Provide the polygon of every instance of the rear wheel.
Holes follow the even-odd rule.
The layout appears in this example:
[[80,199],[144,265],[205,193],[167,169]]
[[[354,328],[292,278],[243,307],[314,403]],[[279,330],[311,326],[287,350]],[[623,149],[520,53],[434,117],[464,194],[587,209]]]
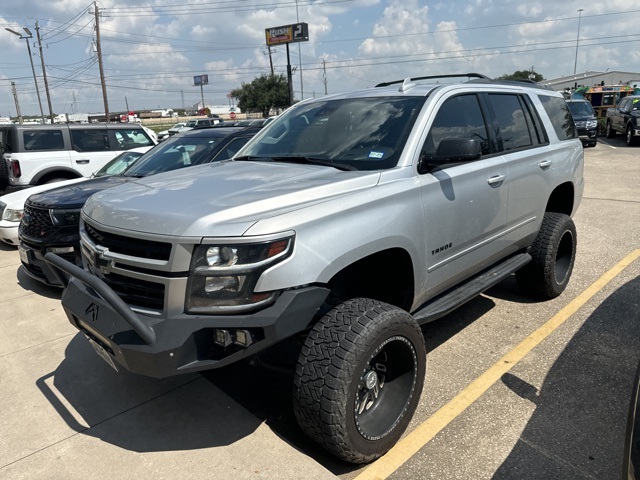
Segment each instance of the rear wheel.
[[48,179],[45,181],[41,183],[44,184],[50,184],[63,181],[66,180],[68,180],[68,178],[60,177],[56,177],[54,178]]
[[399,439],[406,428],[417,406],[423,386],[426,362],[426,352],[423,335],[415,320],[405,311],[387,304],[369,299],[359,298],[342,303],[325,315],[313,328],[306,340],[298,361],[294,382],[294,410],[299,424],[308,436],[335,455],[351,463],[363,463],[371,461],[386,453]]
[[626,132],[626,144],[629,146],[633,146],[637,144],[637,137],[634,136],[634,130],[631,124],[630,123],[627,127]]
[[577,239],[575,226],[572,220],[568,215],[558,213],[546,212],[540,230],[530,249],[532,260],[529,264],[516,272],[516,278],[520,287],[528,293],[536,297],[547,299],[555,298],[563,292],[569,281],[575,261]]
[[606,138],[612,138],[616,135],[616,131],[613,129],[610,121],[607,121],[606,124],[606,128],[605,132]]

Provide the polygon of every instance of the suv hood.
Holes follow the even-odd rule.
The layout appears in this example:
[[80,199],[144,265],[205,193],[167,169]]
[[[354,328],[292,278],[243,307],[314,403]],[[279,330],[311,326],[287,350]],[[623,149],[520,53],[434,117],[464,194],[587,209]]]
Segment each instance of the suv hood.
[[223,161],[196,167],[150,176],[93,195],[85,205],[84,214],[103,225],[121,229],[166,235],[192,237],[215,236],[240,236],[259,220],[360,190],[373,187],[378,183],[381,174],[377,171],[341,171],[331,167],[294,164],[241,161]]
[[106,176],[87,180],[70,185],[52,189],[42,193],[33,195],[28,199],[28,203],[33,206],[42,208],[55,209],[80,209],[91,195],[102,190],[130,181],[135,180],[135,177],[112,176]]

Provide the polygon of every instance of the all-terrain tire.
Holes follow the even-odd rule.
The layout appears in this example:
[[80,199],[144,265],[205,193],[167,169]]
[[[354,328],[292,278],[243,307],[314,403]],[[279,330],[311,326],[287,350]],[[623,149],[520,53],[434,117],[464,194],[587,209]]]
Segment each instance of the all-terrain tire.
[[326,314],[314,327],[307,337],[299,357],[294,380],[294,411],[299,425],[308,436],[335,455],[351,463],[366,463],[383,455],[397,442],[407,426],[417,406],[423,386],[426,366],[426,351],[422,332],[413,317],[399,308],[370,299],[358,298],[342,303]]
[[568,215],[558,213],[546,212],[540,230],[530,249],[532,261],[516,273],[516,278],[520,287],[528,293],[537,298],[550,299],[557,297],[564,291],[569,281],[575,261],[577,238],[575,226],[572,220]]

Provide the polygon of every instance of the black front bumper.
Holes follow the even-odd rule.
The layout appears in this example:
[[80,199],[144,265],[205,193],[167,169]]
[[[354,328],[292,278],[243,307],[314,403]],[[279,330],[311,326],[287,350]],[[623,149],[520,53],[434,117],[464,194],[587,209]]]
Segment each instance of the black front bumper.
[[[55,269],[65,287],[62,297],[62,305],[70,322],[106,351],[114,361],[128,371],[157,378],[221,367],[251,356],[274,344],[306,329],[323,304],[329,291],[321,287],[308,287],[283,292],[272,306],[254,313],[229,315],[181,315],[165,319],[137,313],[130,309],[104,282],[82,269],[53,254],[47,254],[46,259]],[[244,329],[252,332],[255,341],[245,348],[234,344],[223,347],[214,342],[215,329]]]

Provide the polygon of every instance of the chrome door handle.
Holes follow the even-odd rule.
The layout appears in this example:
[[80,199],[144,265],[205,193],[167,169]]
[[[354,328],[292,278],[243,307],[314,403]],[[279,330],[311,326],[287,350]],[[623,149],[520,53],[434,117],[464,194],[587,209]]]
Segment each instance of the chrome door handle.
[[539,163],[539,167],[544,170],[548,168],[552,165],[552,162],[548,160],[544,160],[546,161],[542,161]]
[[495,175],[497,176],[490,177],[487,181],[490,186],[500,186],[503,182],[505,178],[505,175]]
[[76,160],[76,163],[79,164],[86,164],[90,163],[90,160],[88,159],[80,159]]

